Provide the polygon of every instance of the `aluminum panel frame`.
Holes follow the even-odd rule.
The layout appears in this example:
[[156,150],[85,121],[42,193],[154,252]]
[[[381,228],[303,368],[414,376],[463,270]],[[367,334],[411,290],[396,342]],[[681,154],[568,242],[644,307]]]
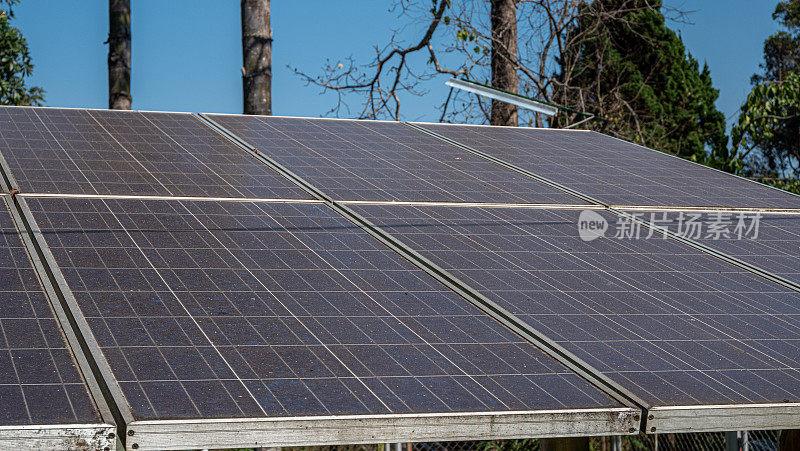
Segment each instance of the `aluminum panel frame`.
[[631,408],[596,409],[469,413],[448,413],[272,418],[190,421],[184,420],[162,421],[138,421],[130,424],[128,430],[128,446],[141,450],[174,450],[192,448],[276,447],[373,443],[386,442],[474,440],[505,438],[556,437],[636,434],[639,430],[640,410]]
[[650,409],[643,432],[652,433],[685,433],[742,430],[785,429],[796,429],[800,427],[800,403],[777,403],[775,404],[742,404],[691,406],[658,406]]

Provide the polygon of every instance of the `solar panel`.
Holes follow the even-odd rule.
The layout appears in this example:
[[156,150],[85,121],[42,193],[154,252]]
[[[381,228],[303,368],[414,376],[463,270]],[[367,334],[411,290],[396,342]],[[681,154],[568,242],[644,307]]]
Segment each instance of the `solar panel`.
[[463,126],[436,124],[416,124],[426,129],[462,144],[488,154],[611,205],[692,206],[716,206],[762,208],[800,208],[800,197],[658,152],[594,132],[503,127]]
[[335,199],[377,201],[428,201],[586,204],[582,200],[478,157],[464,152],[451,145],[416,131],[401,123],[224,115],[207,116],[285,166]]
[[269,437],[278,444],[374,442],[378,430],[390,437],[447,438],[506,435],[625,433],[636,431],[635,409],[626,408],[485,315],[322,204],[110,199],[63,199],[27,197],[26,201],[68,287],[111,369],[133,419],[127,430],[136,432],[130,440],[142,448],[254,446]]
[[684,237],[796,283],[800,285],[800,216],[792,215],[769,214],[754,212],[633,212],[639,219],[667,229]]
[[[4,183],[23,192],[15,198],[36,240],[21,242],[12,218],[0,219],[0,234],[12,243],[0,249],[0,295],[12,301],[0,313],[0,397],[20,392],[24,401],[0,406],[0,448],[8,432],[28,427],[62,431],[40,415],[60,415],[68,425],[83,421],[110,441],[89,393],[78,368],[86,368],[82,352],[73,361],[69,349],[78,334],[95,372],[124,421],[120,426],[129,447],[143,449],[213,448],[636,433],[642,406],[647,409],[646,432],[800,427],[800,293],[675,240],[658,237],[570,191],[649,215],[648,206],[744,207],[748,210],[800,208],[799,197],[592,132],[246,116],[0,107],[0,170]],[[757,240],[696,235],[697,242],[800,284],[798,265],[800,216],[763,214]],[[580,213],[612,225],[618,235],[584,241],[577,227]],[[294,183],[234,143],[245,141],[301,178]],[[43,409],[54,397],[26,393],[48,387],[67,398],[57,408]],[[13,359],[29,351],[50,352],[55,373],[38,359]],[[340,203],[323,204],[298,186],[306,182]],[[21,381],[21,375],[50,377],[62,371],[68,377],[39,384]],[[350,213],[345,204],[403,242],[395,242]],[[58,330],[62,304],[75,319],[67,331]],[[487,298],[510,312],[475,308]],[[563,185],[561,189],[521,173],[526,171]],[[23,294],[33,316],[18,315]],[[5,289],[6,273],[14,284],[25,289]],[[25,249],[38,255],[33,267]],[[463,281],[450,280],[436,265]]]
[[[656,418],[648,423],[648,432],[673,428],[681,430],[738,429],[749,421],[771,421],[777,418],[744,413],[748,405],[771,404],[797,410],[800,393],[800,294],[744,271],[676,241],[655,236],[646,240],[647,230],[637,239],[604,238],[585,242],[578,236],[578,212],[528,209],[385,206],[353,206],[356,211],[540,331],[658,409],[649,411]],[[714,419],[678,406],[698,406],[700,410],[709,405],[736,406]],[[617,224],[609,213],[601,215],[610,224]]]
[[37,108],[1,107],[0,112],[0,149],[21,192],[75,194],[192,196],[308,199],[309,195],[280,175],[259,162],[191,115],[180,113],[155,113]]
[[115,443],[107,437],[115,428],[103,420],[69,347],[31,261],[27,254],[8,208],[8,196],[0,196],[0,295],[0,401],[0,449],[17,449],[33,447],[39,449],[53,449],[75,447],[82,441],[95,449],[102,449]]

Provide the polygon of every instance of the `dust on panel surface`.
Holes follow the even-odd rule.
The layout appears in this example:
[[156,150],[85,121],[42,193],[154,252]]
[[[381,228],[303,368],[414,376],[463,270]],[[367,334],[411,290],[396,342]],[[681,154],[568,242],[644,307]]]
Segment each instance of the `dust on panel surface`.
[[341,200],[402,201],[434,201],[584,204],[582,200],[461,150],[449,144],[396,122],[358,121],[223,115],[208,115],[215,121],[291,170],[333,198]]
[[[586,361],[653,405],[690,405],[800,401],[800,294],[763,279],[680,243],[642,231],[640,239],[600,238],[586,243],[578,235],[579,212],[504,208],[411,207],[355,206],[356,211]],[[613,230],[618,228],[613,215],[603,214]]]
[[0,196],[0,401],[0,426],[23,425],[44,425],[101,423],[100,417],[57,320],[24,247],[4,199]]
[[489,318],[323,205],[273,203],[29,198],[32,212],[137,419],[203,418],[386,413],[447,412],[618,407],[616,403],[517,336]]
[[426,129],[498,158],[608,204],[617,205],[698,206],[714,206],[768,208],[800,208],[800,197],[658,152],[594,132],[544,129],[426,124],[418,124]]
[[287,179],[246,153],[191,115],[184,113],[146,113],[131,111],[118,111],[0,107],[0,151],[5,158],[22,193],[193,196],[307,199],[311,197]]
[[747,263],[794,282],[800,284],[800,216],[743,212],[629,212],[640,219],[662,227]]

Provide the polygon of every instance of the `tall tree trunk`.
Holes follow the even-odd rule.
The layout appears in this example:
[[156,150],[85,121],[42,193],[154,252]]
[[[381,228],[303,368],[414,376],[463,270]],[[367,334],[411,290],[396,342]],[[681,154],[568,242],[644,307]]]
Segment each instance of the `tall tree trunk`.
[[[491,30],[492,42],[491,65],[492,85],[497,88],[514,93],[518,92],[518,77],[515,66],[517,61],[517,33],[516,0],[491,0]],[[501,101],[492,100],[490,123],[496,125],[514,126],[518,125],[518,107]]]
[[256,114],[267,115],[271,114],[271,57],[272,31],[270,27],[270,0],[241,0],[241,7],[243,66],[243,114]]
[[130,89],[131,67],[131,17],[130,0],[109,0],[109,33],[107,43],[109,44],[108,63],[109,109],[123,109],[130,110],[132,101]]
[[567,438],[556,438],[540,439],[539,443],[541,451],[589,451],[590,447],[588,437],[571,437]]
[[800,430],[781,430],[779,437],[779,442],[778,451],[796,451],[800,450]]

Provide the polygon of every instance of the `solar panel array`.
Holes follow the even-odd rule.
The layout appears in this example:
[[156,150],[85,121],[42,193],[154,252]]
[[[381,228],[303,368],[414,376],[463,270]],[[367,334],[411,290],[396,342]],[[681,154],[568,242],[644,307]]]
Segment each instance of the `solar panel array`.
[[[225,447],[637,433],[760,427],[800,427],[800,283],[797,273],[800,198],[611,138],[589,132],[269,117],[0,107],[0,161],[5,183],[21,192],[4,200],[19,210],[34,241],[23,243],[11,221],[2,234],[16,246],[0,268],[29,268],[30,275],[48,281],[59,295],[49,301],[68,310],[72,331],[83,339],[74,354],[93,363],[86,383],[103,385],[127,446],[144,449]],[[704,207],[781,209],[783,214],[763,214],[757,239],[696,236],[681,240],[661,235],[608,206],[655,212],[670,220]],[[0,316],[4,345],[37,343],[20,331],[19,303],[4,301]],[[605,237],[585,242],[577,226],[587,212],[610,228]],[[74,407],[72,412],[46,411],[68,422],[99,413]],[[48,304],[40,285],[24,285],[28,303]],[[44,335],[49,352],[68,353],[69,347]],[[82,378],[58,386],[78,397]],[[0,360],[0,375],[27,363]],[[0,425],[15,424],[16,407]],[[27,412],[26,424],[45,424]],[[51,325],[43,334],[59,330],[50,310]],[[26,390],[18,380],[7,390]],[[19,293],[3,285],[0,294]],[[44,266],[33,268],[30,255]]]
[[[454,411],[527,410],[620,406],[560,365],[462,300],[324,205],[83,199],[28,199],[28,203],[131,408],[135,419],[287,416]],[[536,390],[508,390],[516,386],[542,387]]]

